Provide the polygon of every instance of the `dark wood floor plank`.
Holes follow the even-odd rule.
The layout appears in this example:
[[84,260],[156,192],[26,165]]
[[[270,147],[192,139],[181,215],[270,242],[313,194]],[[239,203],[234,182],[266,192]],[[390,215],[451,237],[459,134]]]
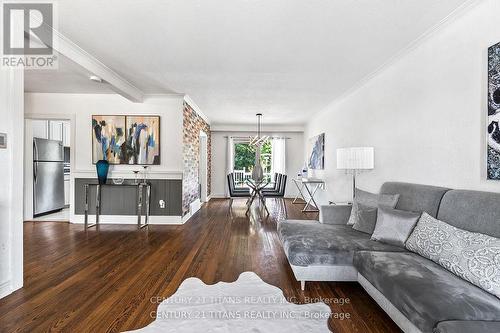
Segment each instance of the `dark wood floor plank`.
[[286,208],[278,201],[269,199],[270,215],[263,219],[256,208],[246,217],[244,201],[235,201],[231,212],[227,200],[211,200],[187,224],[180,226],[153,226],[139,231],[134,225],[101,225],[98,230],[83,231],[83,226],[57,222],[29,222],[24,224],[24,259],[25,275],[23,288],[0,301],[0,332],[118,332],[142,327],[153,321],[149,314],[159,306],[152,298],[166,298],[173,294],[184,279],[195,276],[209,284],[235,281],[243,271],[254,271],[265,281],[282,289],[286,297],[297,303],[304,303],[311,299],[350,299],[350,304],[330,304],[333,313],[349,313],[350,319],[330,319],[329,326],[333,332],[401,332],[398,328],[357,283],[309,283],[304,293],[295,279],[279,242],[276,227],[285,216],[296,219],[317,219],[317,213],[302,214],[301,207],[286,200]]

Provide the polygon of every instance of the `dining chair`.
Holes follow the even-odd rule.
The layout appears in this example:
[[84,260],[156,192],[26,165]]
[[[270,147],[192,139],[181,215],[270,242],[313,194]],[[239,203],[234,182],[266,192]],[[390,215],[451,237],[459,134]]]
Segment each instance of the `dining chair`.
[[230,200],[229,209],[232,209],[233,199],[240,198],[250,198],[251,194],[250,195],[250,190],[247,188],[236,188],[234,178],[234,174],[232,173],[227,174],[228,183]]
[[286,204],[284,200],[284,198],[286,187],[287,179],[287,175],[283,174],[278,174],[277,181],[277,185],[276,190],[272,189],[267,189],[262,191],[264,198],[264,199],[270,197],[276,198],[280,200],[281,204],[284,206],[285,214],[286,215],[287,215]]

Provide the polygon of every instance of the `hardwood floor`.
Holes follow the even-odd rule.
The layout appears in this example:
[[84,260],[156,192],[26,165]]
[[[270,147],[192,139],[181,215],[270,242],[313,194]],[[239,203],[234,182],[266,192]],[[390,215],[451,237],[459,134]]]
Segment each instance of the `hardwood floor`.
[[[315,299],[351,299],[349,304],[330,304],[333,313],[350,314],[350,319],[331,319],[329,325],[332,332],[397,332],[401,331],[357,283],[309,283],[303,293],[294,277],[277,237],[276,224],[285,214],[279,203],[269,199],[271,217],[261,221],[256,211],[246,218],[244,201],[234,201],[232,214],[228,214],[228,200],[211,200],[187,224],[180,226],[154,226],[141,230],[131,225],[103,225],[97,230],[84,231],[83,226],[57,222],[26,222],[24,228],[24,265],[25,269],[24,288],[0,301],[0,332],[117,332],[140,328],[151,322],[150,312],[155,311],[158,304],[150,301],[153,297],[170,297],[184,279],[195,276],[210,284],[222,281],[235,281],[241,272],[254,271],[266,282],[281,288],[286,296],[302,304],[307,297]],[[318,214],[300,212],[300,206],[287,202],[288,218],[315,219]]]

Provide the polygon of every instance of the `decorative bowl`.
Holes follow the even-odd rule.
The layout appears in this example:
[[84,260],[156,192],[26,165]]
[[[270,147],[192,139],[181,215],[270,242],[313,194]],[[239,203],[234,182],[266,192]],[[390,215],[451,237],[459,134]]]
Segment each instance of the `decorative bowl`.
[[119,177],[117,178],[113,178],[113,180],[112,180],[114,184],[118,185],[122,185],[124,183],[124,179],[123,177]]

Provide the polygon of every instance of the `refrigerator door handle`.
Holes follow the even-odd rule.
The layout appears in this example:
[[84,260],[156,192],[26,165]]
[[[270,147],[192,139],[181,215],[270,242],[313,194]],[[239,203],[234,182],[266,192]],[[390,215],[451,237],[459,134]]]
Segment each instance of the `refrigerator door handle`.
[[35,141],[34,139],[33,144],[34,160],[37,161],[38,159],[38,150],[36,142],[36,139]]
[[34,162],[33,171],[34,181],[35,185],[37,183],[37,179],[38,159],[38,150],[36,142],[36,140],[34,140],[33,143],[33,151],[35,163]]

